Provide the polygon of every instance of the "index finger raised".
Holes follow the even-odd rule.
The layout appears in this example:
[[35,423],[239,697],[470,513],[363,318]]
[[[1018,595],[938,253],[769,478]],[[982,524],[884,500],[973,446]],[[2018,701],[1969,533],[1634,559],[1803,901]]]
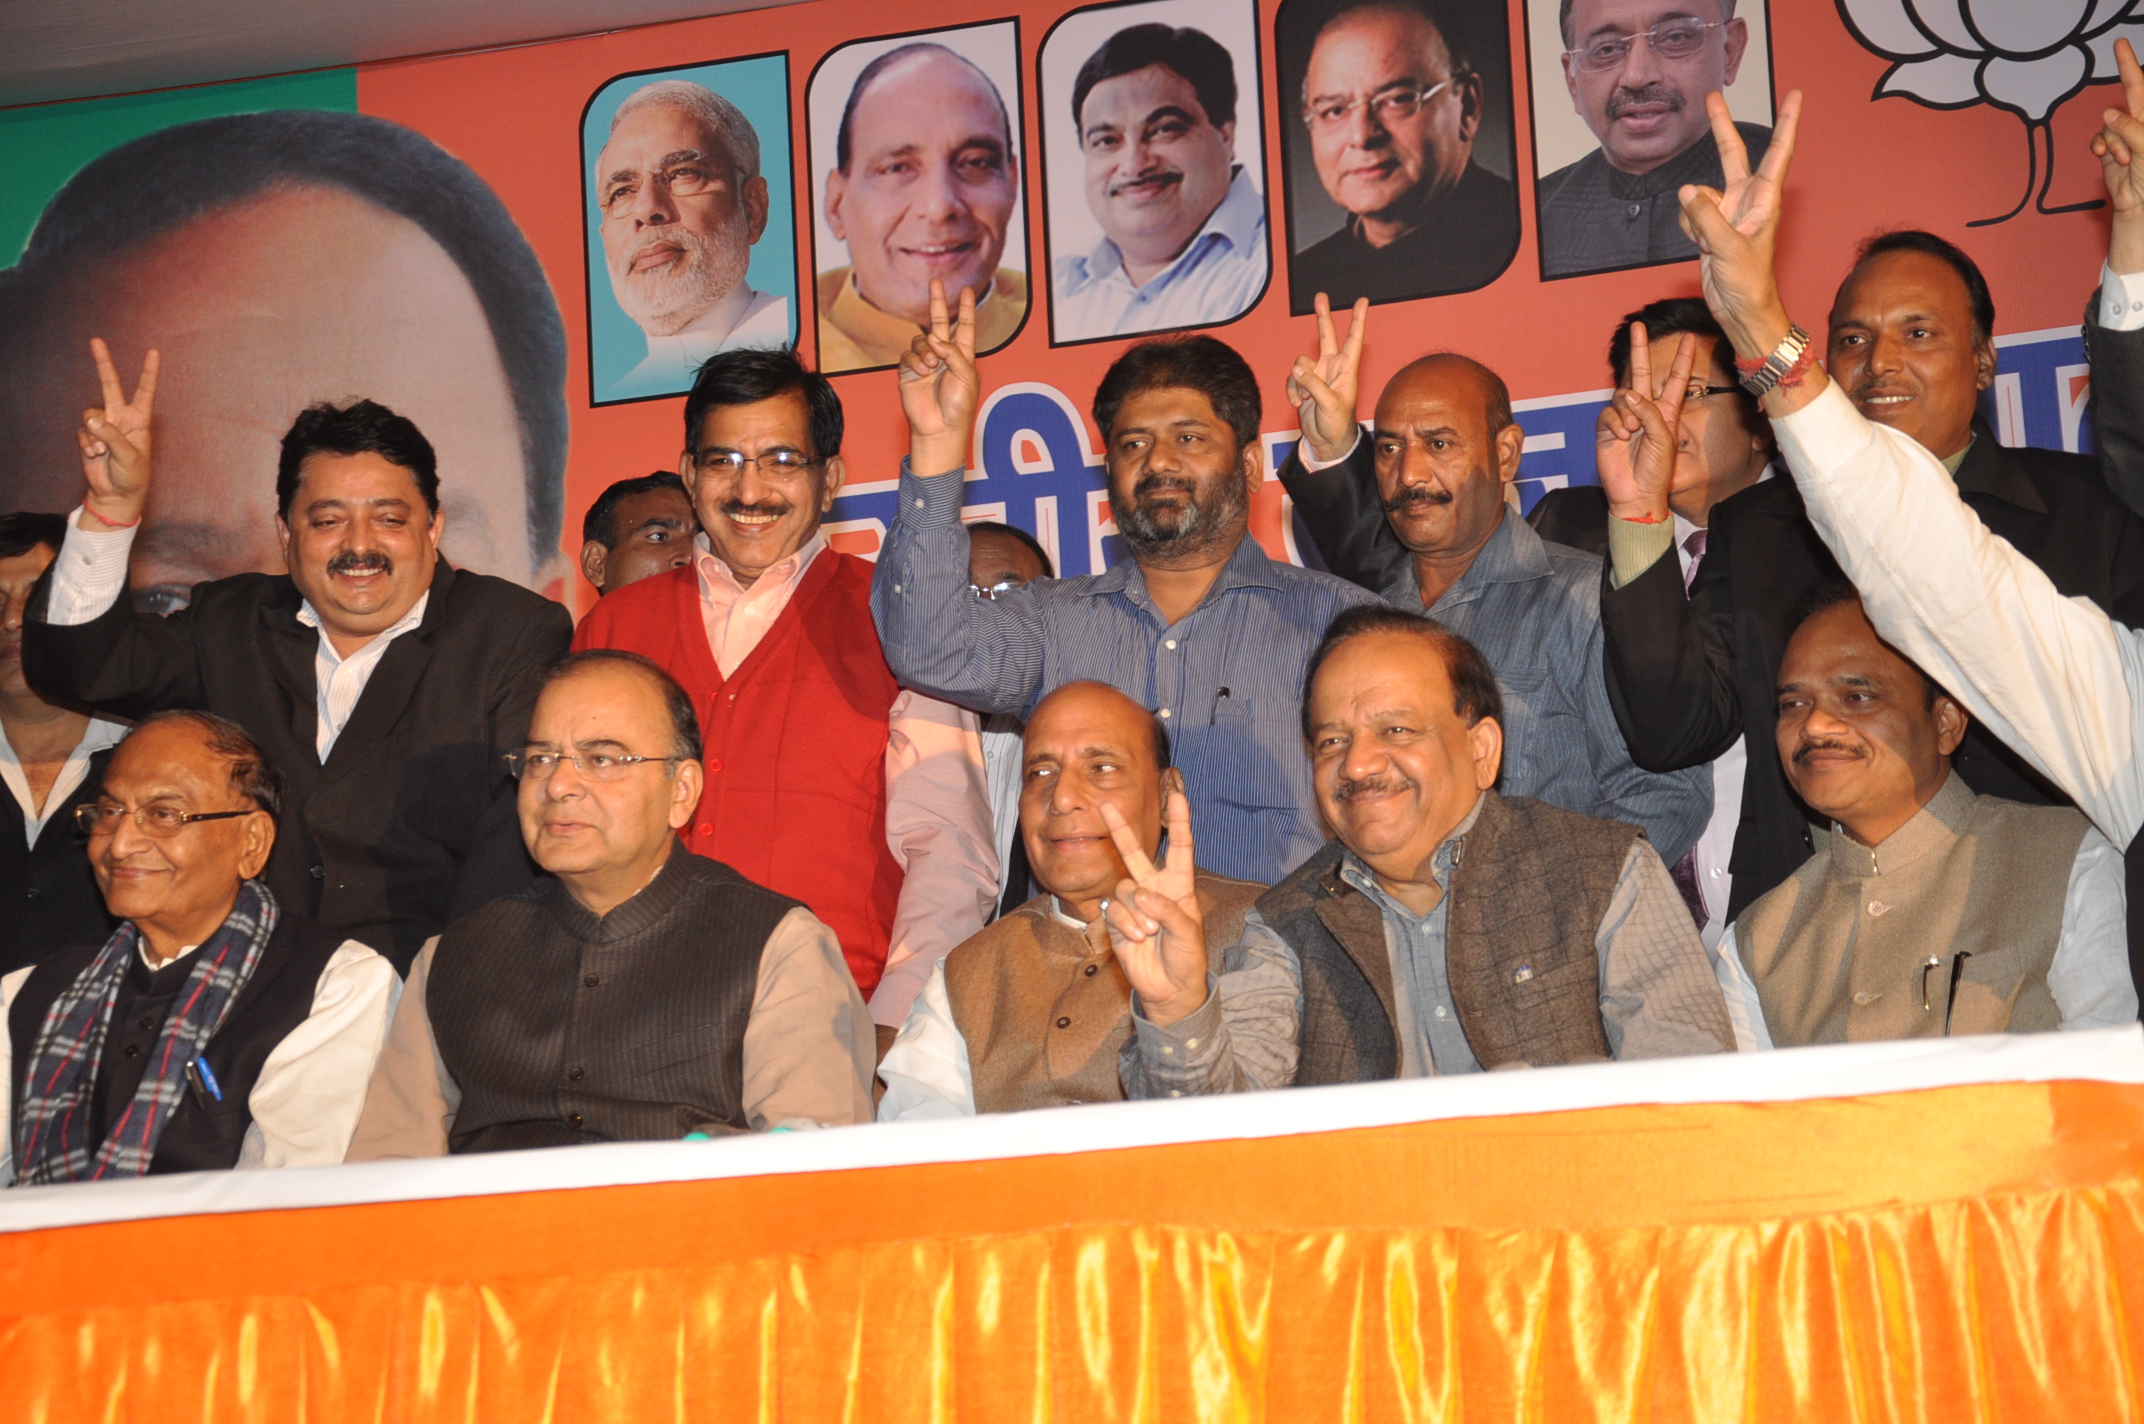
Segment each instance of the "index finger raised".
[[1783,185],[1794,152],[1803,101],[1802,91],[1789,91],[1779,105],[1772,134],[1759,170],[1760,176],[1775,186]]
[[1645,323],[1641,321],[1632,321],[1629,330],[1630,344],[1628,362],[1627,387],[1649,395],[1653,393],[1649,336]]
[[99,374],[105,410],[112,410],[125,405],[124,393],[109,348],[102,338],[93,337],[90,344],[91,352]]
[[132,403],[145,418],[151,414],[160,371],[160,352],[152,348],[146,355]]
[[1370,301],[1365,297],[1358,299],[1352,310],[1351,325],[1343,354],[1343,365],[1350,369],[1358,368],[1364,343]]
[[1706,96],[1705,102],[1713,136],[1721,161],[1724,182],[1723,186],[1729,188],[1751,176],[1746,147],[1723,96],[1715,91]]
[[955,344],[962,355],[972,360],[975,354],[976,345],[975,334],[976,326],[974,290],[964,286],[961,291],[958,318],[955,331]]
[[1142,886],[1150,883],[1155,874],[1155,867],[1141,845],[1136,833],[1116,806],[1105,801],[1100,808],[1102,818],[1131,878]]
[[948,307],[943,284],[940,279],[933,278],[929,286],[931,334],[943,339],[949,339],[952,335]]
[[1182,791],[1171,789],[1165,804],[1164,820],[1168,843],[1165,859],[1169,869],[1188,875],[1192,874],[1195,863],[1195,852],[1188,798]]

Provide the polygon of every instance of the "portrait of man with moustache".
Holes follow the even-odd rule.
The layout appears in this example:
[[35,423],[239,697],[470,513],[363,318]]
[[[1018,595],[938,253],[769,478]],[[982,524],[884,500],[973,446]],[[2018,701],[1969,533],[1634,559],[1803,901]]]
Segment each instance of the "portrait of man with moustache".
[[611,297],[644,337],[645,353],[621,375],[605,381],[602,368],[631,362],[630,351],[604,359],[601,324],[591,336],[597,351],[597,398],[622,399],[684,392],[698,366],[717,352],[741,348],[780,348],[794,342],[791,302],[779,293],[755,289],[748,279],[754,248],[770,230],[770,188],[762,173],[762,137],[739,104],[697,81],[657,77],[631,92],[616,108],[589,174],[591,200],[600,217],[601,250]]

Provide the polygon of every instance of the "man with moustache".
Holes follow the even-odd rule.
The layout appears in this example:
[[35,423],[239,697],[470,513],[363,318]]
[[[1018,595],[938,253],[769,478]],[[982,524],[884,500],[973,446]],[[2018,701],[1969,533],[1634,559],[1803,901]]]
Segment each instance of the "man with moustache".
[[[1524,438],[1500,378],[1476,361],[1453,354],[1427,356],[1400,370],[1380,394],[1373,430],[1365,437],[1353,417],[1366,312],[1359,310],[1343,349],[1334,340],[1329,316],[1321,320],[1321,356],[1300,359],[1290,375],[1290,396],[1300,401],[1303,437],[1280,474],[1335,571],[1365,583],[1396,607],[1422,611],[1480,647],[1495,671],[1506,711],[1502,790],[1581,814],[1638,824],[1670,865],[1677,865],[1698,840],[1710,812],[1710,777],[1702,767],[1655,774],[1633,763],[1602,680],[1599,557],[1543,540],[1507,502],[1506,491],[1519,469]],[[1693,914],[1704,918],[1695,878],[1685,866],[1681,881]],[[1349,537],[1368,547],[1368,557],[1350,557]],[[1377,514],[1386,532],[1360,539]],[[1322,531],[1341,533],[1329,548]]]
[[1269,272],[1265,200],[1235,157],[1237,89],[1233,59],[1217,41],[1195,29],[1145,23],[1115,33],[1084,62],[1075,78],[1071,108],[1084,166],[1088,206],[1105,236],[1087,253],[1061,258],[1052,277],[1052,339],[1064,342],[1223,323],[1246,311],[1264,290]]
[[1852,586],[1840,582],[1812,591],[1783,656],[1778,693],[1777,753],[1798,796],[1833,824],[1828,846],[1741,915],[1722,951],[1739,954],[1755,991],[1751,1015],[1776,1045],[2121,1026],[2137,1020],[2138,997],[2129,972],[2122,856],[2075,808],[2025,805],[1976,794],[1952,773],[1950,762],[1968,719],[1960,705],[1878,636]]
[[43,699],[29,685],[22,668],[22,630],[32,591],[65,542],[64,515],[16,512],[0,516],[0,779],[9,794],[0,798],[0,918],[0,976],[36,962],[47,953],[70,944],[102,941],[113,928],[72,820],[77,807],[94,801],[113,748],[126,733],[122,724]]
[[647,356],[613,386],[612,395],[665,394],[687,387],[697,366],[719,351],[749,347],[782,347],[793,341],[788,300],[753,289],[746,280],[752,249],[766,229],[769,198],[756,131],[737,105],[695,82],[675,79],[651,82],[628,97],[615,113],[593,174],[604,252],[614,298],[647,338]]
[[1405,300],[1471,290],[1492,281],[1510,262],[1520,242],[1516,186],[1477,163],[1473,154],[1484,102],[1484,81],[1473,65],[1465,26],[1442,0],[1371,0],[1342,7],[1317,31],[1303,83],[1302,110],[1318,179],[1333,202],[1349,215],[1341,229],[1290,258],[1290,284],[1299,314],[1322,292],[1334,303]]
[[177,1172],[319,1166],[342,1160],[399,990],[394,970],[381,956],[291,910],[258,878],[275,841],[281,782],[257,745],[236,724],[211,714],[172,710],[146,718],[115,750],[97,794],[73,818],[88,840],[87,858],[119,928],[0,978],[0,1185],[31,1186]]
[[374,947],[401,968],[450,920],[526,882],[531,872],[512,822],[512,788],[502,758],[519,743],[541,673],[566,648],[571,626],[561,606],[513,584],[454,568],[438,553],[445,527],[436,454],[416,425],[372,400],[304,410],[283,439],[274,493],[286,575],[244,574],[196,586],[186,608],[165,618],[137,612],[129,595],[129,558],[151,490],[151,419],[159,360],[153,351],[130,401],[101,340],[94,345],[104,404],[85,413],[78,439],[88,489],[22,628],[24,671],[39,694],[130,719],[175,707],[215,711],[247,729],[287,788],[264,881],[286,909]]
[[601,595],[692,561],[692,542],[698,528],[690,499],[678,474],[659,470],[648,475],[614,482],[601,493],[584,515],[580,567],[585,578]]
[[516,764],[520,828],[531,856],[549,876],[461,920],[427,946],[410,973],[346,1158],[358,1161],[823,1127],[869,1120],[873,1053],[868,1017],[833,933],[806,907],[687,849],[678,838],[699,804],[706,769],[691,697],[659,668],[632,653],[593,651],[572,655],[547,677]]
[[968,438],[980,400],[970,294],[963,294],[957,324],[935,293],[932,328],[902,361],[901,395],[912,435],[895,520],[873,574],[872,606],[892,669],[905,684],[983,711],[1026,717],[1043,695],[1066,682],[1096,680],[1122,690],[1166,724],[1208,868],[1232,878],[1270,884],[1323,843],[1291,713],[1303,660],[1334,613],[1374,598],[1336,578],[1272,560],[1248,533],[1250,495],[1263,478],[1258,384],[1241,355],[1209,336],[1140,342],[1111,365],[1096,391],[1092,414],[1103,437],[1109,502],[1128,555],[1101,575],[1045,580],[982,601],[968,591],[969,537],[959,518]]
[[820,524],[845,482],[842,406],[829,381],[788,351],[739,350],[720,354],[702,367],[685,403],[683,475],[701,527],[692,562],[603,598],[577,629],[575,649],[617,648],[650,658],[687,689],[705,741],[705,788],[683,832],[687,848],[730,866],[756,884],[809,905],[837,937],[857,985],[869,1000],[881,1051],[890,1044],[936,962],[993,917],[999,882],[976,716],[898,681],[881,649],[869,606],[871,565],[830,547]]
[[[1564,72],[1575,110],[1600,140],[1599,149],[1537,183],[1543,277],[1549,278],[1693,258],[1697,249],[1679,226],[1678,190],[1682,185],[1723,183],[1718,153],[1708,134],[1705,96],[1734,84],[1748,43],[1747,22],[1735,15],[1736,0],[1561,0],[1559,12]],[[1736,126],[1754,162],[1760,159],[1772,131],[1754,123]]]
[[848,249],[850,264],[817,275],[819,367],[829,373],[893,365],[928,321],[930,281],[978,291],[978,350],[993,351],[1008,342],[1025,321],[1029,299],[1026,273],[999,266],[1020,191],[1020,167],[1006,104],[991,79],[972,62],[938,43],[900,45],[866,64],[851,88],[837,132],[836,167],[826,178],[823,203],[829,229]]
[[1171,832],[1168,860],[1159,868],[1124,834],[1117,840],[1129,870],[1106,910],[1114,953],[1133,989],[1133,1032],[1119,1068],[1129,1097],[1164,1097],[1721,1052],[1739,1043],[1721,988],[1736,974],[1704,951],[1664,865],[1639,830],[1495,792],[1502,746],[1498,684],[1478,649],[1417,612],[1359,607],[1338,616],[1310,660],[1301,717],[1321,809],[1336,838],[1256,902],[1218,977],[1208,967],[1189,836]]
[[[1112,836],[1125,835],[1149,861],[1161,855],[1165,822],[1171,846],[1190,843],[1189,809],[1180,774],[1169,766],[1166,724],[1113,688],[1091,681],[1063,684],[1039,703],[1027,727],[1020,829],[1040,892],[953,951],[934,974],[880,1070],[888,1089],[878,1108],[881,1121],[964,1115],[1123,1099],[1118,1054],[1130,1035],[1130,987],[1110,948],[1102,911],[1129,869]],[[1221,973],[1224,953],[1241,933],[1245,913],[1265,887],[1192,869],[1210,973]]]

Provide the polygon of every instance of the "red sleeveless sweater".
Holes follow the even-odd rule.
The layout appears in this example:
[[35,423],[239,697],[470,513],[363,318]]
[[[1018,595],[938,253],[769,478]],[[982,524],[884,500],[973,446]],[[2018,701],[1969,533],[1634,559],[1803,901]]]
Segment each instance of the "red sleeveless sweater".
[[887,843],[885,766],[890,709],[900,690],[884,659],[869,607],[870,564],[829,549],[815,558],[779,618],[728,680],[721,676],[708,643],[694,564],[644,579],[602,598],[578,626],[574,649],[611,648],[644,654],[668,671],[691,695],[705,745],[706,788],[693,821],[682,832],[691,851],[724,863],[761,886],[802,901],[836,934],[861,993],[869,996],[883,972],[903,874]]

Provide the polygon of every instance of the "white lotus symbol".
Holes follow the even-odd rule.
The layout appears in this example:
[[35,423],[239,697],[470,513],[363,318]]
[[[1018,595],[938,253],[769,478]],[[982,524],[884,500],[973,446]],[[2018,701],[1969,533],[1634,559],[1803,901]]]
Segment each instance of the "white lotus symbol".
[[[2144,54],[2144,0],[1837,0],[1839,13],[1861,46],[1896,62],[1879,83],[1873,96],[1898,95],[1937,109],[1952,109],[1985,103],[2017,114],[2026,125],[2029,167],[2025,195],[2008,214],[1967,224],[1974,227],[2008,221],[2033,200],[2036,179],[2040,213],[2059,213],[2103,206],[2103,199],[2051,208],[2045,205],[2055,157],[2048,119],[2056,108],[2087,85],[2115,82],[2119,77],[2113,46],[2125,35]],[[2046,133],[2047,173],[2038,173],[2042,133]]]

